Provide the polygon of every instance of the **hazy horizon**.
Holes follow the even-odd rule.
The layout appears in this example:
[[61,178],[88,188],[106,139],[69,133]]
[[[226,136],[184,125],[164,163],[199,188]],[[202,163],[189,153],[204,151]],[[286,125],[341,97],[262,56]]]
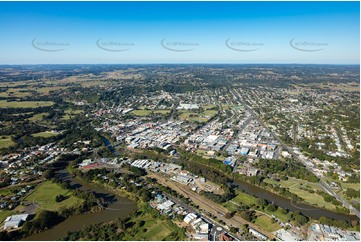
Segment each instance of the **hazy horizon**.
[[0,42],[0,64],[212,64],[337,64],[347,65],[360,64],[359,2],[353,2],[0,2],[0,26],[4,35]]

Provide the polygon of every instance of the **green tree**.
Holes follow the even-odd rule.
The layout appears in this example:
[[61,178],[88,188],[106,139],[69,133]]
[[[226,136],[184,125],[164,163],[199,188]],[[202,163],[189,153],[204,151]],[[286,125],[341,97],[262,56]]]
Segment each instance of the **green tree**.
[[266,210],[270,212],[275,212],[277,209],[278,208],[274,205],[273,204],[269,204],[268,206],[267,204]]

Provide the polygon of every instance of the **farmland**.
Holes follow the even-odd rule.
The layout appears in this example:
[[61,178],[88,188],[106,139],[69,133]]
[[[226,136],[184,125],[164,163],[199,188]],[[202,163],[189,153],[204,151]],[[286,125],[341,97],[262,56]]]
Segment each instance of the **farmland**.
[[13,101],[8,102],[7,100],[0,100],[0,108],[33,108],[42,107],[46,107],[54,105],[54,102],[50,101],[25,101],[21,102]]
[[16,144],[12,141],[11,136],[0,136],[0,148],[5,148],[9,147],[13,145],[14,145]]

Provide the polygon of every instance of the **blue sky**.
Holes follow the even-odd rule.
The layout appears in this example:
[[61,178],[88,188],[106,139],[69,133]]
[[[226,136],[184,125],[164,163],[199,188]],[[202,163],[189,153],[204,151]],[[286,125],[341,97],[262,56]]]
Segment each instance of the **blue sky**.
[[0,2],[0,64],[40,64],[44,63],[55,64],[90,63],[98,64],[113,63],[125,64],[131,63],[265,63],[356,64],[360,62],[359,2]]

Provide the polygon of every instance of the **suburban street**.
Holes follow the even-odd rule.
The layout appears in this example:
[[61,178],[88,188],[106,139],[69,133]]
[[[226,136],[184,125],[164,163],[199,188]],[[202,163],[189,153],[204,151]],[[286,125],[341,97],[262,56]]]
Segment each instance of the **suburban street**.
[[[312,173],[314,173],[311,168],[307,165],[305,160],[299,157],[294,151],[278,138],[278,136],[270,129],[268,127],[259,117],[244,101],[240,95],[240,94],[235,91],[231,90],[232,94],[236,97],[237,96],[238,98],[247,110],[251,113],[253,117],[259,121],[272,135],[282,146],[283,149],[287,151],[296,159],[300,162],[305,165],[306,169]],[[322,179],[319,179],[319,182],[322,188],[328,193],[333,196],[345,206],[343,207],[345,207],[351,210],[349,211],[354,214],[358,217],[360,218],[360,212],[351,205],[346,201],[339,196],[333,191],[329,185],[325,183]]]

